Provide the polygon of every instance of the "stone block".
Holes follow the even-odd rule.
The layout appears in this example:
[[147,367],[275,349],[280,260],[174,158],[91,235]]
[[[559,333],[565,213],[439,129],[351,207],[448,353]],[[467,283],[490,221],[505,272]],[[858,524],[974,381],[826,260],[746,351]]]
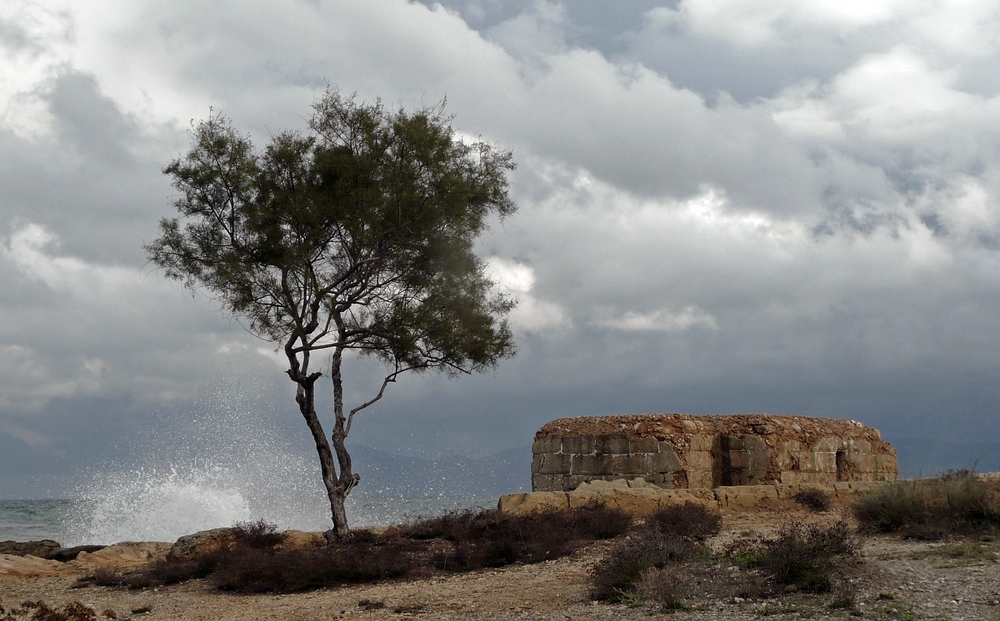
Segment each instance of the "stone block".
[[656,512],[666,502],[664,498],[665,491],[657,489],[634,489],[630,490],[615,490],[607,501],[611,505],[633,516],[644,516]]
[[775,457],[775,462],[777,467],[780,471],[793,470],[799,470],[800,466],[797,457],[784,451],[777,451]]
[[747,466],[748,470],[756,472],[758,476],[763,476],[767,470],[770,460],[770,455],[767,450],[759,449],[748,449],[746,452],[748,460]]
[[794,456],[798,459],[799,469],[804,472],[814,472],[817,470],[815,453],[808,451],[801,451]]
[[806,472],[801,471],[797,472],[782,472],[780,476],[780,484],[807,484],[816,485],[831,484],[835,482],[836,477],[836,473],[828,473]]
[[629,452],[633,454],[638,453],[657,453],[659,449],[659,441],[654,437],[631,437],[629,440]]
[[765,499],[778,499],[777,488],[773,485],[748,485],[744,486],[735,486],[719,487],[714,490],[715,496],[719,504],[723,509],[732,511],[747,510],[752,508]]
[[714,503],[716,502],[714,491],[710,488],[691,488],[693,489],[679,490],[675,490],[675,493],[682,494],[684,498],[692,497],[707,503],[709,502]]
[[[718,438],[718,436],[710,435],[695,435],[690,437],[690,450],[695,451],[710,451],[714,449]],[[663,445],[668,443],[661,442],[661,452],[663,449]]]
[[681,464],[676,454],[672,449],[662,450],[664,447],[661,446],[661,452],[650,455],[649,468],[652,473],[672,473],[681,470]]
[[875,470],[878,474],[887,474],[892,477],[888,480],[893,480],[896,478],[898,471],[898,464],[896,456],[893,454],[875,454],[875,461],[876,465]]
[[595,437],[591,435],[577,435],[573,436],[564,436],[562,439],[562,452],[569,454],[589,455],[594,453],[595,445]]
[[812,447],[813,451],[817,453],[828,452],[835,453],[839,450],[846,447],[843,439],[837,436],[825,436],[815,442]]
[[557,454],[545,453],[536,456],[540,458],[540,462],[537,472],[540,474],[570,474],[571,456],[564,454]]
[[737,436],[730,436],[724,435],[722,437],[721,446],[722,450],[742,450],[744,447],[744,442],[743,437]]
[[713,486],[713,476],[711,470],[694,470],[690,469],[686,471],[688,483],[688,489],[695,489],[699,488],[704,489],[711,489]]
[[531,474],[538,474],[544,457],[540,454],[533,454],[532,459],[531,470]]
[[613,456],[598,454],[596,455],[573,455],[570,473],[574,475],[609,475],[614,474],[613,465]]
[[533,474],[532,477],[532,491],[563,491],[564,487],[564,475]]
[[563,492],[534,492],[523,494],[510,494],[500,498],[498,504],[498,511],[518,515],[522,515],[559,510],[565,510],[569,508],[568,494]]
[[532,445],[532,454],[553,453],[557,453],[561,452],[561,443],[562,437],[557,435],[549,435],[544,438],[534,441]]
[[791,454],[795,454],[803,452],[807,450],[798,440],[786,440],[780,444],[777,448],[779,452],[786,452]]
[[823,487],[816,484],[785,484],[783,483],[775,486],[778,497],[781,500],[791,500],[799,493],[810,490],[816,490],[823,491]]
[[595,451],[597,455],[605,454],[609,455],[620,454],[627,454],[629,451],[629,438],[623,434],[615,434],[613,435],[602,435],[596,437],[595,447]]
[[762,451],[766,452],[770,450],[762,438],[752,435],[743,435],[743,446],[744,450],[753,451]]
[[814,470],[818,472],[836,473],[837,468],[836,461],[836,453],[832,452],[814,452],[815,465]]
[[877,468],[876,463],[876,456],[869,453],[859,453],[851,456],[849,456],[853,459],[855,468],[858,473],[866,474],[875,472]]
[[713,461],[711,452],[707,451],[690,451],[687,456],[687,464],[689,472],[693,470],[699,470],[711,472],[713,467]]
[[611,457],[612,461],[612,469],[615,474],[646,474],[649,470],[649,461],[646,454],[627,454],[623,455],[615,455]]
[[749,464],[749,456],[747,452],[743,451],[729,451],[728,456],[729,468],[736,470],[744,470],[748,468]]
[[561,491],[571,491],[576,489],[580,485],[592,479],[592,476],[576,475],[564,475],[561,479]]

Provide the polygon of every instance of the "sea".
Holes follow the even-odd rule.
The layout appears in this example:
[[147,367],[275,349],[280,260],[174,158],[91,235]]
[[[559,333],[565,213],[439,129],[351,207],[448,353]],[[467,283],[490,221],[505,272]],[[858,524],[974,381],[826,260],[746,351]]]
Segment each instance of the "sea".
[[[30,541],[52,539],[67,547],[88,544],[108,544],[124,541],[174,541],[180,536],[207,529],[230,526],[236,523],[262,519],[275,523],[279,528],[322,531],[332,527],[328,509],[319,502],[308,503],[295,512],[284,506],[280,511],[254,510],[239,496],[221,497],[217,494],[188,494],[171,498],[161,497],[161,507],[144,506],[133,497],[131,506],[90,499],[40,499],[0,500],[0,541]],[[355,494],[347,500],[347,513],[353,528],[387,526],[461,510],[476,510],[495,507],[498,498],[481,496],[438,496],[396,497]]]

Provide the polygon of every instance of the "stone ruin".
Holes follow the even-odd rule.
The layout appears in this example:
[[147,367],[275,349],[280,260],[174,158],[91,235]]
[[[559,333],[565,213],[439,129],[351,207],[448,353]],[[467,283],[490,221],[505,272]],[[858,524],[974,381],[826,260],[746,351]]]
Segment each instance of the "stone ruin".
[[856,421],[759,414],[700,416],[681,414],[641,414],[557,419],[543,426],[534,437],[532,471],[532,491],[572,491],[583,482],[641,478],[658,487],[668,489],[715,488],[725,486],[795,484],[830,485],[839,482],[896,480],[898,472],[896,453],[889,443],[882,441],[879,432]]

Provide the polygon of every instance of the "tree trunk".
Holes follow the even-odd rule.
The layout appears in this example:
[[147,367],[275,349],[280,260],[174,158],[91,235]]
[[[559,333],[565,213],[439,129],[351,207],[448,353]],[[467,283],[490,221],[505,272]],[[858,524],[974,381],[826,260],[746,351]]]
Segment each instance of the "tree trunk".
[[334,464],[334,456],[321,424],[315,410],[315,390],[311,382],[298,382],[296,401],[314,439],[321,467],[321,473],[331,507],[331,514],[334,527],[333,532],[336,537],[340,537],[348,533],[348,525],[344,504],[347,495],[343,486],[338,479]]
[[342,536],[348,532],[348,526],[344,505],[347,497],[360,478],[352,470],[352,461],[345,445],[346,435],[344,410],[343,405],[343,391],[341,367],[342,361],[342,351],[339,347],[334,350],[331,362],[331,378],[334,390],[334,409],[335,419],[331,437],[339,468],[337,501],[331,495],[331,506],[333,514],[335,535]]

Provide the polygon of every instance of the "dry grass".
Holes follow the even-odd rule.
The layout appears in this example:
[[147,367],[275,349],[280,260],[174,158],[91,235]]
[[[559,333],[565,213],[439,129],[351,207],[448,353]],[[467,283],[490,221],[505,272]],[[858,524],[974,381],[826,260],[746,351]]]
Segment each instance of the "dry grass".
[[958,471],[932,479],[893,482],[857,498],[850,507],[864,532],[897,533],[909,538],[933,540],[949,537],[974,537],[997,533],[1000,529],[1000,484],[982,479],[971,471]]

